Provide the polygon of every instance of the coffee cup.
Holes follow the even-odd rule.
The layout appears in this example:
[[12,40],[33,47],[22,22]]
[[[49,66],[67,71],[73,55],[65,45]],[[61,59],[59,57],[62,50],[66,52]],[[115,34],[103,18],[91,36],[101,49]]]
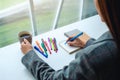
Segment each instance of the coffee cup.
[[32,36],[30,32],[26,31],[21,31],[21,33],[20,31],[18,35],[20,43],[21,43],[25,40],[23,39],[27,39],[31,45],[32,43]]

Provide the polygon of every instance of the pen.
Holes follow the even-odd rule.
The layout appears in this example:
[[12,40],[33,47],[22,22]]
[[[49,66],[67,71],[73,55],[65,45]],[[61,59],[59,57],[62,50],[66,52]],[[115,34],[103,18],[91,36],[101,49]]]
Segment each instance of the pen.
[[38,51],[40,53],[46,58],[48,58],[48,55],[46,55],[42,52],[41,52],[37,46],[34,46],[34,49]]
[[83,32],[80,32],[79,34],[70,39],[65,42],[65,44],[69,41],[73,41],[74,40],[83,34]]

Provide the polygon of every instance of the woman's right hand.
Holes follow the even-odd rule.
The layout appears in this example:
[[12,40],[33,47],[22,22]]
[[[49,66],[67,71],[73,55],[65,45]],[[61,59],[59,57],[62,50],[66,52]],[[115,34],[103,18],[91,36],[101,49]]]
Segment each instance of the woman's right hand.
[[[82,35],[73,41],[69,41],[68,44],[68,45],[78,47],[82,48],[86,45],[87,41],[91,38],[85,33],[82,34],[84,35]],[[72,38],[73,36],[74,38],[74,35],[70,37],[69,36],[68,40]]]
[[29,51],[33,49],[32,46],[27,39],[23,39],[25,40],[21,43],[21,51],[24,53],[22,54],[27,54]]

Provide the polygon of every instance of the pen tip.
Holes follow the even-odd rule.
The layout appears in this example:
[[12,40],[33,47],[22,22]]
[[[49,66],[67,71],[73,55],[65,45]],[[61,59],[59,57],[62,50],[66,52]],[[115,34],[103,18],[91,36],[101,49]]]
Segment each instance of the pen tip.
[[63,43],[66,45],[67,43],[68,42]]

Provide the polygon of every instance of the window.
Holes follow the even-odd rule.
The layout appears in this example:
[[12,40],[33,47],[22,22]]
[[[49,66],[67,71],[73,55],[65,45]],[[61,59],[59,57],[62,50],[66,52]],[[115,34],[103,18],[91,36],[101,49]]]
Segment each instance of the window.
[[[82,13],[82,19],[92,16],[96,14],[97,14],[96,10],[93,3],[93,0],[4,0],[0,3],[0,47],[2,47],[18,41],[18,33],[21,31],[26,30],[32,33],[37,32],[37,34],[41,34],[42,33],[53,29],[58,28],[71,23],[81,20],[81,11]],[[56,16],[58,11],[60,15],[57,18]],[[32,3],[32,6],[29,5],[29,3]],[[35,28],[36,31],[32,30],[35,29],[32,27],[36,27]],[[61,3],[61,7],[59,6],[60,4]],[[31,12],[33,12],[33,16],[32,14]],[[32,24],[33,22],[34,24],[34,25]],[[53,24],[56,23],[58,24]],[[83,1],[83,3],[81,2]],[[58,10],[60,9],[60,11]],[[62,3],[61,2],[64,2]]]
[[24,2],[26,0],[2,0],[0,3],[0,10],[3,10],[8,8],[19,4]]
[[18,32],[25,30],[31,31],[30,22],[28,14],[29,14],[27,4],[28,3],[23,0],[3,0],[3,4],[1,1],[0,6],[0,10],[1,8],[0,13],[0,47],[2,47],[18,41]]
[[[97,14],[94,4],[93,0],[64,0],[64,4],[63,5],[62,10],[59,21],[58,26],[59,27],[72,23],[78,21],[82,19],[84,19]],[[82,16],[81,14],[80,10],[81,11],[82,8]],[[81,4],[82,1],[83,4]]]
[[83,6],[82,15],[82,19],[87,18],[89,17],[97,14],[95,7],[94,2],[93,0],[83,0],[83,4],[84,2]]
[[79,20],[80,10],[81,9],[80,6],[80,1],[82,0],[64,0],[64,1],[61,12],[60,17],[58,24],[58,28],[59,27],[75,22]]
[[52,28],[55,17],[56,12],[57,10],[58,4],[60,0],[34,0],[35,9],[34,7],[35,12],[35,16],[37,29],[38,34],[51,30]]

